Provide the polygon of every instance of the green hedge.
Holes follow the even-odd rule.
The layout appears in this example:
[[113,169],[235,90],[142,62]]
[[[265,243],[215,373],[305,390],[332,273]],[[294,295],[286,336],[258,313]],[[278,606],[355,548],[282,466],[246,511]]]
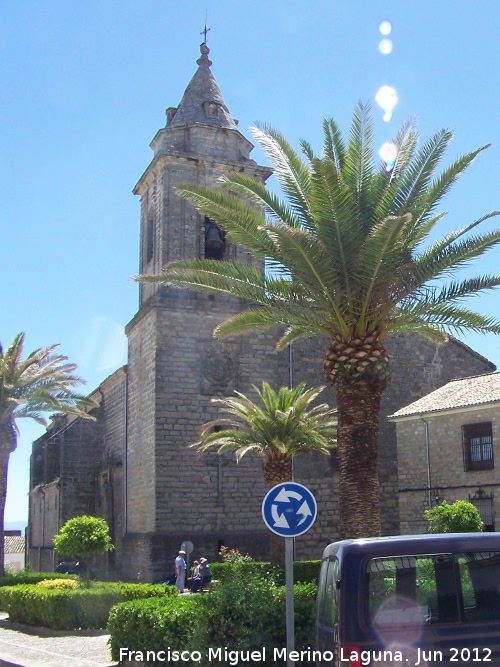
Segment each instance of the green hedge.
[[101,583],[88,588],[66,589],[47,589],[35,585],[25,584],[0,588],[0,608],[8,612],[11,620],[28,624],[59,629],[92,628],[105,628],[110,610],[116,604],[133,599],[157,597],[163,598],[173,596],[177,597],[177,591],[174,587],[146,584],[133,584]]
[[[216,562],[210,565],[214,580],[225,581],[234,576],[241,577],[248,579],[261,578],[263,577],[279,585],[285,585],[285,569],[283,565],[273,564],[266,562],[251,561],[234,564]],[[317,583],[321,562],[320,560],[313,560],[307,561],[294,561],[294,583]]]
[[[120,661],[120,648],[136,651],[143,651],[146,659],[146,651],[153,651],[157,653],[168,648],[172,651],[181,651],[186,650],[189,638],[193,629],[201,621],[201,601],[208,596],[198,595],[158,598],[125,602],[114,607],[110,611],[107,629],[110,634],[110,647],[113,660]],[[149,661],[145,659],[139,661],[145,665],[170,665],[170,661],[160,662]],[[194,663],[183,660],[181,664],[187,667],[194,667]]]
[[12,586],[20,584],[35,584],[42,580],[55,579],[78,579],[78,575],[55,573],[57,572],[34,572],[22,571],[16,574],[0,576],[0,587],[8,586]]
[[[261,579],[243,581],[233,577],[215,586],[209,594],[185,596],[163,600],[139,600],[118,605],[111,610],[107,628],[111,635],[110,642],[112,659],[118,661],[122,658],[136,659],[145,665],[166,666],[174,663],[168,660],[155,662],[151,657],[148,661],[147,650],[152,656],[160,651],[186,651],[192,655],[196,652],[201,652],[201,661],[185,659],[181,663],[187,667],[207,667],[216,663],[208,660],[208,649],[220,647],[236,651],[256,650],[261,651],[264,645],[267,649],[265,665],[283,665],[283,660],[275,662],[271,659],[273,647],[282,649],[286,646],[285,587],[272,585]],[[314,583],[294,585],[295,609],[295,645],[297,650],[313,647],[316,597],[317,588]],[[134,654],[120,654],[120,649],[126,649]],[[304,666],[309,663],[301,661]]]

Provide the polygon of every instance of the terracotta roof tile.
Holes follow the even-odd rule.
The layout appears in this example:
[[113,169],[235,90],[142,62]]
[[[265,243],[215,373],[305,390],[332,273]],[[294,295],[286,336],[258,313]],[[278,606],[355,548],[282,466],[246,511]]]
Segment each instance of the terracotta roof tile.
[[489,374],[470,377],[454,380],[416,401],[402,408],[389,417],[389,419],[462,408],[500,402],[500,373]]
[[5,536],[4,538],[5,554],[24,553],[25,549],[25,537],[19,536]]

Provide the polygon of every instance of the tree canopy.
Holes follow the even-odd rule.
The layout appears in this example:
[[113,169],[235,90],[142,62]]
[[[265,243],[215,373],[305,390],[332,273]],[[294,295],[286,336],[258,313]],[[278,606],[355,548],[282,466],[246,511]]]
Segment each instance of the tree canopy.
[[54,545],[57,553],[63,555],[84,558],[96,554],[100,554],[114,549],[109,532],[109,528],[107,523],[104,519],[87,515],[82,515],[69,520],[62,526],[58,533],[54,538]]

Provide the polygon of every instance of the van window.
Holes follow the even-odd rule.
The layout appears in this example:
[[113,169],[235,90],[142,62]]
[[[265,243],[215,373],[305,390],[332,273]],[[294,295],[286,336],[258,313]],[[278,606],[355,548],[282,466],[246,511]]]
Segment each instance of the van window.
[[465,620],[477,622],[500,619],[500,552],[481,552],[477,553],[460,555],[457,558],[459,568],[463,603],[463,613]]
[[454,576],[453,558],[449,553],[430,556],[411,556],[375,559],[368,563],[369,620],[378,626],[420,625],[427,622],[453,622],[458,620],[458,601]]
[[454,555],[445,554],[380,558],[370,560],[367,565],[368,620],[377,627],[413,626],[425,623],[455,623],[461,620],[478,621],[500,619],[500,553],[495,552]]
[[337,586],[336,584],[338,576],[338,561],[336,558],[323,563],[320,575],[318,605],[318,619],[321,625],[331,627],[337,623],[338,616],[337,601]]

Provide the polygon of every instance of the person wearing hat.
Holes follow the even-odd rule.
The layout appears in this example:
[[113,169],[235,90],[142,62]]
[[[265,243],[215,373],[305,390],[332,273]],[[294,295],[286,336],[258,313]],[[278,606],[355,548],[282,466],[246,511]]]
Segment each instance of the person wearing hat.
[[186,553],[182,548],[178,553],[178,555],[175,560],[175,566],[176,582],[175,584],[179,592],[180,593],[184,593],[185,579],[186,567],[186,563],[185,559]]
[[199,566],[198,575],[196,578],[193,578],[191,589],[192,592],[197,592],[201,590],[203,586],[211,581],[212,577],[210,569],[207,559],[202,557],[199,562]]

